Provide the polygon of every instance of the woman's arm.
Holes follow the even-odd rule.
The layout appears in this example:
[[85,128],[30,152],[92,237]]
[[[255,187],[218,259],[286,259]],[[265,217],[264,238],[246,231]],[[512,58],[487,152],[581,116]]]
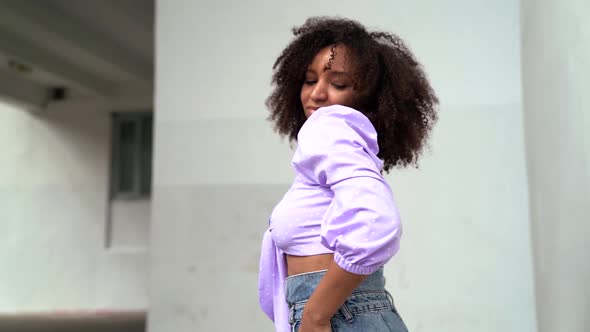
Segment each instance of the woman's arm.
[[321,330],[331,331],[331,329],[325,329],[326,326],[330,328],[330,319],[342,305],[352,292],[356,288],[369,276],[361,275],[351,273],[341,268],[333,260],[331,265],[304,307],[300,332],[313,331],[323,331]]
[[299,132],[299,145],[293,159],[293,164],[298,172],[311,183],[330,188],[334,195],[331,203],[323,217],[320,233],[322,245],[334,252],[334,260],[304,308],[300,332],[330,331],[330,319],[364,279],[382,266],[398,251],[402,230],[399,216],[390,187],[380,173],[382,162],[378,157],[377,134],[369,119],[361,113],[352,109],[336,105],[318,110],[306,123]]

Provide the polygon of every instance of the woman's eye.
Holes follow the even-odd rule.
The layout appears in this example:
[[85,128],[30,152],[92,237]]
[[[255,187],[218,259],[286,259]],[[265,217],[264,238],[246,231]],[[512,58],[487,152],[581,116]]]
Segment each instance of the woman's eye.
[[343,90],[347,88],[347,85],[343,84],[332,83],[332,87],[333,86],[337,89],[339,90]]
[[308,85],[312,85],[316,83],[318,81],[314,80],[306,80],[305,79],[304,84]]

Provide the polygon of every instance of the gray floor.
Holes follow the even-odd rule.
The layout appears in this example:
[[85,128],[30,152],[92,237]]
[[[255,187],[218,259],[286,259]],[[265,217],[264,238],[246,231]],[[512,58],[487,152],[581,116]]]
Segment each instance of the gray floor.
[[144,332],[146,329],[146,317],[145,313],[127,313],[123,314],[110,314],[72,315],[0,315],[0,332],[104,332]]

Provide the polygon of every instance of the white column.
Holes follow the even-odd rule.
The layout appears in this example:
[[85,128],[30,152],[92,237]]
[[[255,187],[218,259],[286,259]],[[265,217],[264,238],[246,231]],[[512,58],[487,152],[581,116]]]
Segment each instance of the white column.
[[587,331],[590,327],[590,287],[588,283],[590,279],[590,218],[588,213],[590,206],[590,93],[590,3],[582,0],[548,0],[544,1],[524,0],[522,20],[522,51],[525,124],[536,285],[536,300],[539,331]]

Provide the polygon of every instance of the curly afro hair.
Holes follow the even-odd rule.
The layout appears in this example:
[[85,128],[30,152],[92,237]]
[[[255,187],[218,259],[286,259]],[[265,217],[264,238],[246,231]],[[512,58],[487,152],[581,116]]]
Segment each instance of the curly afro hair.
[[398,36],[385,32],[368,32],[363,25],[353,20],[327,17],[311,17],[302,26],[293,28],[294,39],[283,51],[274,63],[272,81],[273,91],[265,102],[271,113],[268,119],[274,123],[275,130],[282,136],[287,136],[290,141],[296,141],[298,133],[306,119],[300,99],[300,94],[308,66],[319,51],[326,47],[332,47],[332,59],[336,45],[345,46],[355,69],[353,75],[353,86],[359,96],[355,105],[344,105],[356,108],[368,117],[376,129],[380,151],[378,157],[384,161],[383,171],[388,172],[393,167],[417,166],[417,162],[431,130],[437,119],[436,107],[438,100],[428,81],[424,72],[410,51]]

